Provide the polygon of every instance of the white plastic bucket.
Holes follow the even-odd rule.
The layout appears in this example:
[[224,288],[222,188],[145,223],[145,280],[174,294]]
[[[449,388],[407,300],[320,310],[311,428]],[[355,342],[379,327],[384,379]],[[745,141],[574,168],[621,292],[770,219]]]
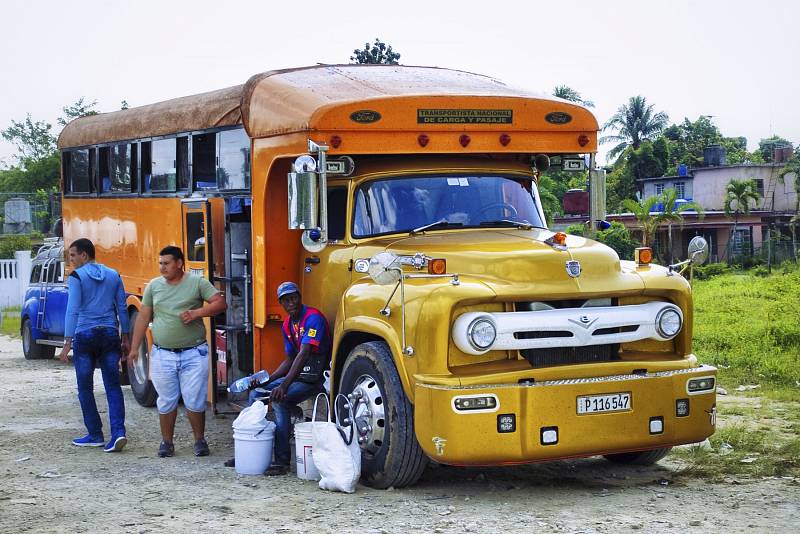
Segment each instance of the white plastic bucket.
[[233,434],[235,445],[235,469],[238,474],[249,475],[262,475],[268,469],[271,464],[274,440],[275,424],[270,421],[262,431],[254,430],[250,432],[246,429],[235,429]]
[[313,459],[312,434],[312,422],[296,423],[294,427],[295,443],[295,456],[297,477],[306,480],[319,480],[321,477]]

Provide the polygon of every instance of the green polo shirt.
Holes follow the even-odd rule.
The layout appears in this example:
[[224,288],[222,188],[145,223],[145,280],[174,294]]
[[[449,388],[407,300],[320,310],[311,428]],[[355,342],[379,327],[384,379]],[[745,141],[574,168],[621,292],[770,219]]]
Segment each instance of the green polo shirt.
[[203,319],[198,319],[185,326],[179,316],[185,311],[200,308],[219,291],[206,279],[186,272],[181,281],[176,285],[171,285],[162,277],[155,278],[148,283],[142,301],[143,305],[153,308],[152,332],[154,343],[162,348],[181,348],[195,346],[206,341],[206,335]]

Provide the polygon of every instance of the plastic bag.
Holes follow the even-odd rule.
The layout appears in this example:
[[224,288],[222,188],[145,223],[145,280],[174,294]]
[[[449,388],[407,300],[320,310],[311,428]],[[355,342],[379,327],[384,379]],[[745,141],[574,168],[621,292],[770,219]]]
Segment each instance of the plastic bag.
[[331,409],[328,403],[328,410],[327,421],[316,421],[317,402],[322,395],[328,401],[328,396],[321,392],[315,401],[314,410],[312,417],[312,433],[314,457],[314,462],[321,476],[319,483],[321,489],[353,493],[361,473],[361,450],[356,437],[352,406],[347,398],[341,394],[337,396],[336,401],[342,398],[348,408],[351,423],[350,427],[342,427],[337,413],[335,423],[331,421]]
[[257,400],[250,406],[243,409],[232,424],[233,429],[238,430],[245,430],[249,431],[256,430],[260,430],[266,427],[268,422],[266,419],[267,407],[263,402]]

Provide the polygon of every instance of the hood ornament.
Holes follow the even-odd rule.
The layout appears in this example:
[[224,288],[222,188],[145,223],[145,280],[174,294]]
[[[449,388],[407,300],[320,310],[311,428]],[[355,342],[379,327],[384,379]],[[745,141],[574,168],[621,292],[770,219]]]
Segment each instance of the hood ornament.
[[567,273],[570,277],[575,278],[579,277],[581,273],[581,266],[579,261],[575,260],[567,260],[566,263],[566,269]]

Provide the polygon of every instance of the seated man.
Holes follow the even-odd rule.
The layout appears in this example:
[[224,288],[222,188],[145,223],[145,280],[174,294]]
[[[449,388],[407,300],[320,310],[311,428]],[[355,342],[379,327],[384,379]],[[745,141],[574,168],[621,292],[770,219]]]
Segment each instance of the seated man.
[[[282,326],[286,357],[270,377],[267,383],[259,386],[270,393],[270,400],[276,419],[274,454],[275,459],[265,474],[269,476],[287,474],[289,470],[290,452],[289,443],[290,421],[290,410],[297,404],[322,392],[324,379],[323,372],[329,367],[331,355],[331,338],[327,321],[320,311],[302,304],[301,295],[296,284],[292,282],[284,282],[278,287],[277,294],[279,302],[288,315]],[[253,390],[250,394],[251,403],[257,398],[263,396],[263,391]]]

